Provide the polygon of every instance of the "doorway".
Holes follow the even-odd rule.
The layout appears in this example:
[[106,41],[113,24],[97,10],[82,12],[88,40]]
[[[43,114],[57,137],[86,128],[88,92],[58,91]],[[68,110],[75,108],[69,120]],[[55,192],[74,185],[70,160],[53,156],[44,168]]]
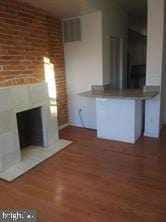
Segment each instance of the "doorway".
[[133,12],[135,11],[130,11],[128,17],[128,37],[127,46],[128,44],[127,53],[127,65],[128,63],[127,70],[127,88],[131,88],[142,89],[146,83],[146,62],[147,52],[146,54],[147,48],[147,1],[145,0],[144,4],[145,4],[141,11]]

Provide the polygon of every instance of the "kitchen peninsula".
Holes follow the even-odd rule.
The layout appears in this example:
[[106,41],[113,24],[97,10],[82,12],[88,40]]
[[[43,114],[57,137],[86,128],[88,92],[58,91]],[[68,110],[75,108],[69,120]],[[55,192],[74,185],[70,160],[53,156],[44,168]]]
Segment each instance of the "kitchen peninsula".
[[109,139],[123,142],[134,143],[138,140],[142,133],[143,128],[144,106],[144,101],[152,98],[158,95],[158,91],[147,91],[131,89],[125,90],[117,90],[95,91],[89,91],[78,94],[83,97],[96,98],[96,105],[97,127],[97,136],[100,138]]

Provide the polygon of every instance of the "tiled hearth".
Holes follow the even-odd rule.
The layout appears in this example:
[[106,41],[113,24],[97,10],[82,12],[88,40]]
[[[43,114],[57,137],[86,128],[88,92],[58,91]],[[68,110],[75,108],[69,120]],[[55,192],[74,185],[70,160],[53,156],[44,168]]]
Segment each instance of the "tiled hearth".
[[[48,158],[71,143],[70,141],[60,140],[58,136],[57,113],[56,100],[51,99],[49,98],[48,89],[47,83],[35,83],[37,84],[23,85],[10,87],[6,87],[0,88],[0,178],[11,181],[46,159]],[[41,110],[41,122],[38,127],[42,127],[43,147],[36,146],[36,144],[29,144],[29,147],[22,150],[21,151],[18,126],[18,114],[28,110],[37,109],[37,108]],[[29,127],[28,130],[34,130]],[[36,134],[34,131],[34,135]]]

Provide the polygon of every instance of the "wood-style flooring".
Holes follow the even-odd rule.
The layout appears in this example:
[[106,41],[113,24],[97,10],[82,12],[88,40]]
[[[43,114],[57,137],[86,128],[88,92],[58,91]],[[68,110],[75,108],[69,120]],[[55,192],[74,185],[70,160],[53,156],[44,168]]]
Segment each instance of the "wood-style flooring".
[[163,131],[160,139],[141,138],[135,145],[99,139],[96,138],[96,131],[72,127],[67,127],[60,132],[60,137],[65,139],[74,140],[73,144],[19,178],[12,183],[7,183],[1,180],[0,183],[0,209],[35,209],[38,217],[38,222],[166,222],[166,130]]

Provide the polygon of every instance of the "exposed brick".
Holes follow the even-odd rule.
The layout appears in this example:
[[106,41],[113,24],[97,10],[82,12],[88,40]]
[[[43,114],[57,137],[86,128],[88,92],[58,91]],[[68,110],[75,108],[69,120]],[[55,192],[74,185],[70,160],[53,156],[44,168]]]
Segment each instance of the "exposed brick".
[[[58,117],[59,126],[68,122],[67,102],[66,91],[64,57],[64,51],[62,37],[61,21],[55,17],[49,16],[45,10],[34,7],[29,4],[20,2],[16,0],[0,0],[0,71],[0,87],[12,85],[35,83],[35,79],[44,80],[44,65],[43,58],[45,57],[49,58],[55,69],[55,79],[57,91]],[[19,75],[21,75],[20,79],[14,78]],[[29,75],[36,78],[26,78]]]

